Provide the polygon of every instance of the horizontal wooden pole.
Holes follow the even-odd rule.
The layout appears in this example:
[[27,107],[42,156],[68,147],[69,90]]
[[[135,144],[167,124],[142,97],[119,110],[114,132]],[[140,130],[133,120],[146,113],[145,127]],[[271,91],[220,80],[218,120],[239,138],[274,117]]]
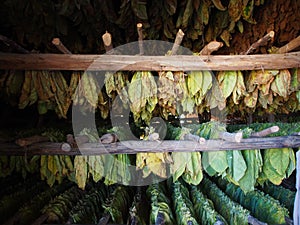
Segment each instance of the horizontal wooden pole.
[[124,141],[110,144],[92,143],[83,143],[80,149],[74,149],[70,152],[66,152],[60,149],[62,143],[45,142],[47,143],[37,143],[23,148],[13,143],[4,143],[0,144],[0,155],[82,155],[118,154],[124,153],[129,154],[134,154],[144,152],[182,152],[205,151],[230,150],[262,149],[277,148],[283,148],[288,147],[295,148],[300,147],[300,136],[295,135],[295,136],[270,137],[260,138],[252,138],[242,139],[241,142],[231,142],[220,140],[207,140],[204,144],[192,141],[185,140],[181,141],[166,140],[160,141]]
[[295,53],[277,54],[245,55],[222,55],[200,56],[184,55],[162,56],[119,55],[93,55],[47,54],[24,54],[0,53],[0,69],[34,70],[95,70],[110,71],[129,70],[140,71],[144,70],[149,71],[160,71],[164,70],[171,71],[214,70],[218,71],[225,70],[251,70],[274,69],[283,69],[300,67],[300,52],[293,52]]

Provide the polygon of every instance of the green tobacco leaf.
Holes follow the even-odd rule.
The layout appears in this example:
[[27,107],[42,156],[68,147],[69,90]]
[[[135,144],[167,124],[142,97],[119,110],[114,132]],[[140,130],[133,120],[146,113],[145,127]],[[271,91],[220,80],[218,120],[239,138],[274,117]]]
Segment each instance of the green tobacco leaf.
[[[264,150],[263,159],[263,173],[262,177],[265,179],[270,180],[273,184],[278,185],[280,184],[285,177],[285,173],[284,175],[278,174],[280,173],[276,172],[282,170],[282,167],[285,167],[286,162],[277,162],[279,163],[278,167],[276,164],[275,167],[277,168],[274,168],[271,162],[271,159],[274,155],[278,160],[278,156],[275,156],[279,153],[278,152],[276,148],[274,152],[274,149],[266,149],[268,150]],[[274,165],[274,161],[273,159],[273,163]],[[279,161],[281,161],[280,159]]]
[[237,71],[220,71],[218,75],[218,80],[220,84],[220,87],[222,91],[223,95],[225,99],[229,97],[233,91],[234,87],[236,86],[237,80]]
[[261,171],[262,169],[262,158],[260,152],[260,150],[245,150],[243,151],[242,152],[243,156],[246,162],[247,170],[246,168],[245,175],[239,180],[239,184],[241,188],[244,192],[248,192],[254,190],[254,187]]
[[190,92],[191,96],[195,96],[195,94],[201,90],[204,79],[203,80],[203,75],[201,71],[192,71],[192,72],[188,74],[187,80],[187,84],[189,92]]
[[202,73],[203,79],[202,88],[202,92],[203,96],[207,94],[205,93],[207,93],[210,88],[211,90],[212,84],[212,75],[210,71],[203,71]]
[[296,160],[294,152],[292,148],[289,148],[289,163],[288,167],[286,171],[286,176],[287,178],[292,174],[296,167]]
[[298,68],[295,69],[294,68],[291,74],[291,79],[290,92],[298,91],[300,88],[300,69]]
[[214,151],[210,152],[203,152],[202,160],[202,164],[205,171],[209,173],[211,168],[213,170],[217,173],[220,174],[222,174],[228,167],[226,153],[225,151]]
[[270,162],[272,166],[276,171],[279,174],[283,176],[284,176],[288,167],[289,163],[290,154],[289,153],[289,148],[283,148],[281,149],[270,149],[266,150],[270,155]]
[[172,154],[172,158],[173,162],[171,168],[173,176],[173,181],[179,180],[177,179],[180,177],[181,177],[185,170],[186,165],[189,160],[191,160],[190,153],[180,152],[173,152]]
[[228,168],[228,172],[232,178],[237,184],[239,181],[244,175],[247,168],[247,166],[241,151],[226,151],[227,153]]
[[300,105],[300,90],[296,92],[296,96],[298,100],[298,101]]
[[129,86],[128,91],[128,95],[131,102],[131,111],[134,113],[138,113],[145,107],[146,103],[147,100],[143,97],[145,96],[142,83],[142,76],[141,72],[136,72],[133,77]]

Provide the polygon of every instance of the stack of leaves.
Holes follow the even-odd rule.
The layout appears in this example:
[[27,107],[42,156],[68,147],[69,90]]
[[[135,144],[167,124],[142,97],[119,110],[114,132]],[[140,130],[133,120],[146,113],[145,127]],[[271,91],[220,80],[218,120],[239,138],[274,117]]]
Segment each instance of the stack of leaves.
[[285,188],[281,186],[275,185],[271,183],[267,182],[263,186],[259,187],[263,190],[263,192],[268,194],[279,201],[279,202],[289,210],[290,214],[290,216],[293,215],[294,203],[295,198],[296,194],[295,192]]
[[217,211],[226,219],[229,224],[240,225],[247,225],[248,223],[248,217],[250,216],[250,212],[234,201],[229,198],[222,190],[218,188],[216,184],[211,181],[207,178],[203,178],[203,179],[199,187],[202,192],[206,194],[208,198],[212,200]]
[[[142,170],[143,176],[144,177],[148,177],[151,173],[158,176],[162,178],[167,178],[169,171],[169,167],[168,165],[172,162],[172,158],[168,152],[157,153],[153,153],[149,152],[147,153],[137,153],[136,156],[136,166],[137,168]],[[145,130],[145,135],[143,140],[146,141],[151,141],[152,136],[159,136],[159,134],[155,132],[155,128],[151,127],[150,128],[146,127]],[[159,141],[157,140],[152,140],[153,141]]]
[[98,72],[85,71],[82,75],[78,85],[76,91],[73,96],[73,103],[75,106],[78,105],[81,112],[83,113],[90,112],[94,112],[97,107],[99,107],[99,110],[101,114],[101,117],[105,119],[106,118],[108,117],[109,111],[108,102],[101,90],[100,83],[97,79]]
[[186,84],[185,75],[182,71],[175,72],[167,71],[163,71],[159,72],[158,87],[158,104],[162,109],[161,115],[162,113],[163,118],[168,119],[168,115],[178,115],[183,112],[187,112],[192,113],[194,110],[194,103],[190,97],[189,98],[188,88]]
[[251,212],[255,217],[264,222],[272,224],[285,224],[285,218],[288,217],[289,213],[285,207],[281,206],[279,201],[264,193],[258,190],[252,191],[245,194],[242,189],[235,185],[219,178],[217,181],[220,186],[221,186],[228,196],[229,196],[235,201],[240,203],[244,207],[251,211]]
[[198,223],[195,218],[193,203],[191,202],[188,189],[179,181],[176,181],[171,184],[172,197],[174,204],[174,209],[177,221],[177,224],[182,225],[189,224],[198,225]]
[[214,208],[213,202],[207,198],[205,196],[196,186],[191,186],[191,195],[192,201],[194,205],[195,214],[198,221],[200,221],[200,224],[206,225],[219,224],[228,224],[225,220]]
[[[118,154],[114,155],[106,154],[100,155],[79,155],[75,156],[74,160],[75,180],[80,188],[84,189],[89,177],[92,177],[96,183],[104,177],[105,179],[105,184],[109,185],[116,183],[129,184],[131,179],[131,175],[129,169],[130,164],[131,166],[129,155],[127,154]],[[90,129],[84,128],[80,133],[80,135],[85,135],[89,138],[89,142],[99,143],[99,137],[97,131],[93,131]]]
[[96,185],[96,187],[92,187],[89,191],[85,193],[83,197],[73,206],[71,211],[69,211],[68,219],[67,224],[72,224],[76,223],[83,224],[96,224],[100,218],[100,214],[104,212],[103,211],[102,203],[103,205],[106,199],[109,194],[109,190],[108,189],[105,185],[101,184],[100,185]]
[[155,108],[158,101],[157,94],[157,85],[155,81],[154,77],[150,71],[139,71],[134,73],[128,88],[128,95],[130,103],[130,109],[133,114],[135,122],[144,121],[148,125],[152,117],[152,113]]
[[104,214],[109,214],[112,222],[116,224],[125,224],[125,221],[127,221],[128,213],[129,213],[129,209],[133,199],[133,194],[132,189],[129,188],[124,186],[117,186],[110,197],[111,200],[103,205],[104,210]]
[[[173,176],[173,182],[177,181],[181,176],[186,183],[191,184],[198,185],[201,181],[203,176],[202,171],[201,155],[200,152],[174,152],[171,154],[172,160],[171,169]],[[185,135],[190,133],[191,129],[186,128],[182,127],[182,128],[177,127],[177,128],[170,125],[168,127],[168,138],[177,140],[181,140],[183,139]]]
[[65,182],[67,183],[60,184],[52,187],[52,188],[48,187],[45,191],[41,192],[33,197],[30,201],[24,204],[9,220],[12,224],[21,224],[19,225],[31,224],[36,218],[40,216],[40,211],[43,206],[53,198],[70,187],[72,183],[68,182]]
[[17,189],[13,189],[11,193],[7,193],[1,197],[0,202],[0,211],[1,215],[0,222],[2,224],[17,211],[21,208],[20,207],[30,200],[36,195],[40,192],[46,190],[47,186],[42,182],[36,182],[36,179],[34,182],[22,182],[22,186],[18,186],[18,188]]
[[38,163],[40,156],[34,156],[30,157],[26,156],[9,156],[3,155],[1,156],[0,157],[0,177],[6,177],[14,173],[14,172],[22,174],[22,178],[26,178],[28,174],[32,174],[38,171],[39,167]]
[[282,148],[280,149],[269,149],[263,150],[262,154],[263,156],[263,164],[262,173],[259,179],[259,183],[263,183],[267,180],[271,181],[274,184],[279,185],[282,181],[285,178],[289,177],[295,169],[296,165],[295,154],[292,148]]
[[40,158],[40,172],[41,178],[42,180],[46,180],[48,185],[51,187],[54,185],[55,181],[56,181],[60,184],[66,176],[70,181],[75,181],[74,165],[70,156],[66,155],[42,155],[38,158]]
[[19,108],[23,109],[27,106],[29,106],[37,102],[39,114],[45,114],[49,110],[55,110],[55,111],[59,117],[67,118],[66,117],[69,107],[71,103],[72,93],[69,92],[69,87],[63,75],[60,71],[34,71],[27,70],[25,73],[25,77],[21,91],[19,102]]
[[150,223],[151,224],[155,224],[158,219],[159,215],[162,215],[164,223],[167,225],[171,225],[176,223],[175,222],[173,214],[171,207],[171,202],[167,196],[166,195],[167,193],[163,185],[163,183],[158,183],[160,184],[155,183],[157,184],[151,184],[147,189],[147,195],[151,202]]
[[79,200],[83,197],[84,194],[82,190],[75,186],[73,186],[61,194],[57,196],[46,205],[41,211],[42,213],[47,215],[47,222],[50,223],[63,223],[67,222],[67,217],[69,212],[72,208],[77,202]]

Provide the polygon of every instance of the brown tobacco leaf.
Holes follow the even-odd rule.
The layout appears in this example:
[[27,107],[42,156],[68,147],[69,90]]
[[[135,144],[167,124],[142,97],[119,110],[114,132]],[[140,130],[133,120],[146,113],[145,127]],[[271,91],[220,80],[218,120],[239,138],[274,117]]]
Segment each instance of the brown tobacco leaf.
[[243,10],[243,4],[242,0],[230,0],[228,7],[228,11],[229,15],[234,22],[237,22],[240,18],[242,14]]
[[272,82],[271,87],[272,91],[282,97],[287,98],[288,96],[288,91],[290,87],[291,79],[291,75],[289,71],[290,70],[284,69],[286,70],[280,70],[280,72],[276,77],[274,81]]
[[258,96],[258,89],[257,87],[254,91],[244,98],[245,105],[250,108],[255,108],[256,104],[257,104]]

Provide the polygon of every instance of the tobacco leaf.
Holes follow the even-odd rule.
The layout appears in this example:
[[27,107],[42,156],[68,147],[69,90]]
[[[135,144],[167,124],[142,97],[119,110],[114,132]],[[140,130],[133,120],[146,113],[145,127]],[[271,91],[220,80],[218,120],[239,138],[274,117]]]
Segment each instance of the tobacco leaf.
[[242,151],[242,154],[246,162],[246,166],[247,168],[245,172],[245,175],[239,180],[239,184],[242,190],[245,192],[253,191],[260,173],[261,172],[263,163],[262,158],[260,151],[260,150],[255,149],[257,150],[246,150]]
[[87,157],[89,156],[75,156],[74,160],[75,178],[79,188],[83,189],[84,191],[87,180],[88,172],[87,161]]
[[227,157],[228,167],[227,176],[230,176],[231,180],[232,178],[234,182],[236,184],[238,184],[239,180],[243,177],[247,168],[247,166],[241,151],[227,151]]
[[300,69],[298,68],[294,69],[293,69],[291,73],[291,78],[290,93],[296,91],[298,91],[300,88]]
[[237,71],[220,71],[218,74],[218,80],[220,84],[220,87],[222,91],[224,98],[226,99],[230,96],[233,91],[235,86],[236,86],[237,80]]
[[234,22],[237,22],[240,18],[242,14],[243,10],[243,4],[242,0],[230,0],[229,2],[228,9],[229,15]]
[[288,92],[290,88],[291,79],[291,75],[289,71],[290,70],[284,69],[286,70],[280,70],[279,74],[277,75],[276,76],[275,80],[272,82],[271,87],[272,91],[280,96],[284,98],[287,98],[288,96]]
[[225,171],[228,167],[226,152],[224,151],[212,151],[210,152],[203,152],[202,157],[202,164],[205,171],[211,176],[218,174],[219,175],[225,172]]
[[246,89],[244,82],[244,80],[243,75],[241,71],[237,71],[237,81],[232,94],[233,102],[236,104],[238,104],[240,99],[244,96],[248,95],[247,94]]
[[255,90],[244,98],[244,102],[247,107],[251,108],[255,108],[256,104],[257,104],[258,96],[258,88],[255,89]]

